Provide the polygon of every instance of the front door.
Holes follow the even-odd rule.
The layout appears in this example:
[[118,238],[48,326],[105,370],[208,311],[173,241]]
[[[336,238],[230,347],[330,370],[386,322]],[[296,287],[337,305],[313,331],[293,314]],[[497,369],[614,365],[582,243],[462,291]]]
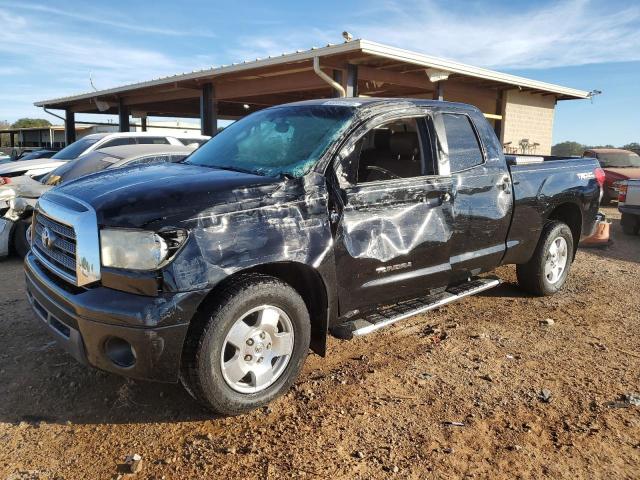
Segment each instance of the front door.
[[450,274],[448,241],[452,234],[451,177],[436,175],[435,157],[424,116],[396,118],[377,125],[373,123],[360,134],[359,138],[348,146],[349,151],[340,156],[336,169],[341,191],[333,213],[336,267],[341,315],[347,315],[357,310],[365,310],[379,304],[392,303],[401,298],[409,298],[428,294],[429,290],[447,285]]

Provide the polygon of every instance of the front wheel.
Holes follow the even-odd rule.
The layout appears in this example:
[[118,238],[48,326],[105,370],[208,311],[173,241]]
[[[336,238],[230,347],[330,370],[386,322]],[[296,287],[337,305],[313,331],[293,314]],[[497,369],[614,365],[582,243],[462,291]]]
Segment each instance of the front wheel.
[[564,286],[568,275],[573,257],[574,248],[572,232],[565,223],[558,221],[550,221],[544,228],[533,256],[527,263],[517,265],[516,272],[519,285],[530,293],[540,296],[546,296],[554,294]]
[[310,340],[310,318],[304,301],[291,286],[272,277],[261,275],[246,275],[233,282],[219,294],[217,303],[212,308],[206,308],[196,317],[185,342],[181,377],[183,385],[196,400],[217,413],[232,415],[243,413],[264,405],[287,391],[298,376],[308,352]]

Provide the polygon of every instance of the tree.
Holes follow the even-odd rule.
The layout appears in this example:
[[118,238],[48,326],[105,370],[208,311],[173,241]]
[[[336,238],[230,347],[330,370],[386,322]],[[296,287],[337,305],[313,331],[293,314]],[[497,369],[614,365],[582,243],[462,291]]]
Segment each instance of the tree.
[[577,142],[571,141],[566,141],[557,144],[553,146],[551,151],[552,155],[561,156],[581,156],[587,147],[584,145]]
[[638,142],[632,142],[622,146],[621,148],[628,150],[639,151],[640,149],[640,143]]
[[[0,134],[0,146],[8,146],[10,142],[9,135],[7,134]],[[10,124],[7,121],[3,120],[1,121],[0,122],[0,130],[4,130],[10,128]]]
[[49,121],[45,119],[31,118],[21,118],[12,124],[12,128],[24,128],[43,127],[47,127],[52,125]]

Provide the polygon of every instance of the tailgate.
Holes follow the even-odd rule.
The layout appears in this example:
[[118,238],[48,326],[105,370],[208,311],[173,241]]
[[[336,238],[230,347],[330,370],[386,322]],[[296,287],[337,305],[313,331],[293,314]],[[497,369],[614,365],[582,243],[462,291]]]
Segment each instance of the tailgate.
[[640,206],[640,181],[630,181],[628,184],[628,188],[625,203],[625,205],[630,206]]

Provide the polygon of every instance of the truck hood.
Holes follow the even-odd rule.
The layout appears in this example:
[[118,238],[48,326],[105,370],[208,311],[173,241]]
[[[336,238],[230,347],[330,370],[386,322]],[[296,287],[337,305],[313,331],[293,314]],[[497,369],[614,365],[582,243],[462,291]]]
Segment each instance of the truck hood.
[[178,226],[195,218],[204,211],[222,205],[228,205],[226,211],[241,208],[234,203],[259,199],[276,189],[281,182],[275,178],[180,163],[167,163],[155,165],[121,168],[95,173],[64,184],[52,191],[69,195],[87,203],[94,208],[100,225],[130,228],[158,228],[168,225]]
[[640,168],[630,167],[626,168],[604,168],[607,175],[616,180],[623,179],[636,179],[640,178]]
[[66,163],[66,160],[60,161],[61,160],[43,159],[33,159],[35,160],[13,161],[0,164],[0,175],[13,173],[23,171],[33,170],[43,168],[47,168],[51,170],[62,164]]

